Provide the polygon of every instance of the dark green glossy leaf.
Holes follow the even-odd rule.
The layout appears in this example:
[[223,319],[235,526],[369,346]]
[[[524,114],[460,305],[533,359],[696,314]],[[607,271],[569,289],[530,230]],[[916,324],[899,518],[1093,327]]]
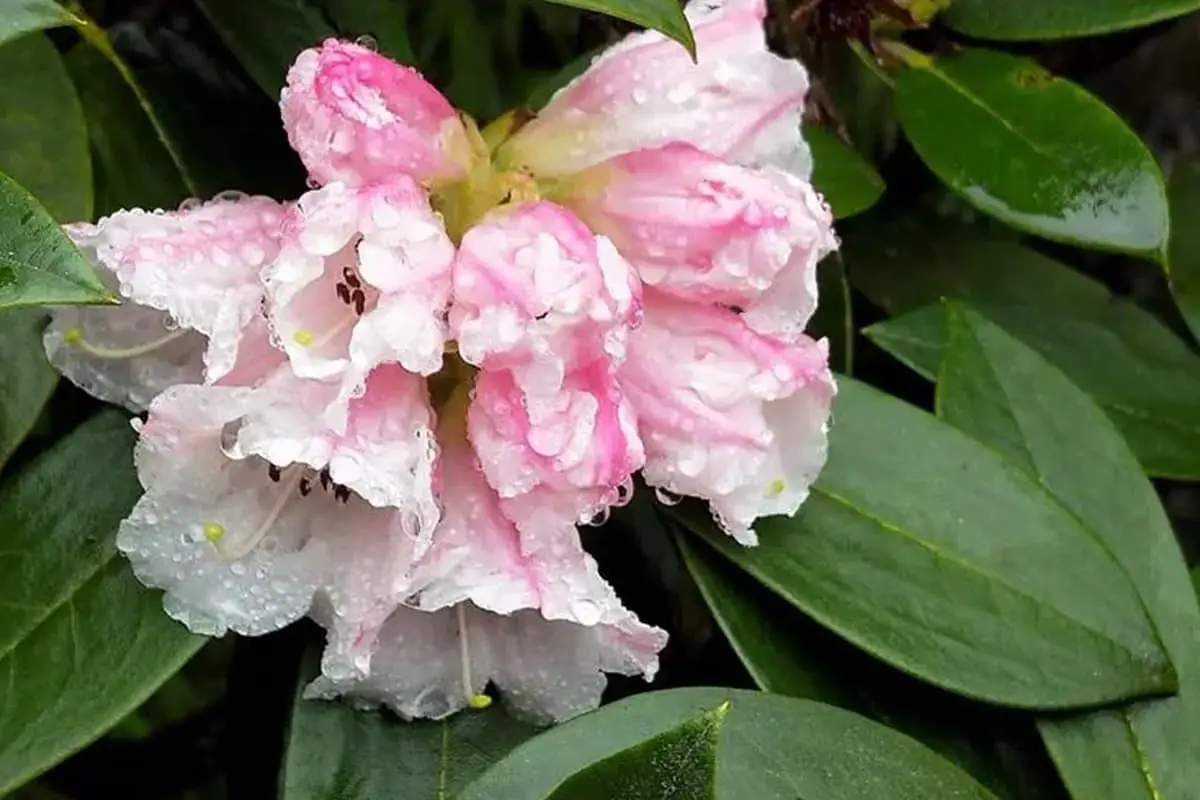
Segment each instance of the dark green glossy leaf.
[[1200,0],[1039,0],[955,0],[941,18],[952,27],[971,36],[1001,40],[1042,40],[1095,35],[1147,25],[1200,9]]
[[[347,704],[303,699],[298,692],[293,706],[281,783],[282,800],[381,800],[395,797],[410,800],[447,800],[458,797],[464,786],[517,745],[534,735],[538,729],[510,718],[498,706],[484,711],[466,711],[439,722],[404,722],[390,713],[356,711]],[[300,690],[316,672],[317,656],[310,652]]]
[[1088,706],[1175,689],[1175,674],[1128,577],[1096,539],[1034,481],[978,443],[922,411],[856,381],[842,377],[834,408],[829,460],[804,507],[795,518],[775,517],[758,521],[759,547],[744,548],[705,526],[694,526],[721,552],[789,602],[851,642],[904,671],[962,695],[1007,706],[1054,709]]
[[683,45],[694,58],[696,46],[692,30],[688,21],[684,14],[679,0],[547,0],[550,2],[605,14],[622,19],[647,28],[655,29]]
[[808,333],[815,338],[828,338],[830,347],[830,367],[836,371],[853,375],[855,330],[851,292],[842,258],[837,253],[821,261],[817,269],[818,293],[821,300],[807,327]]
[[1107,546],[1136,585],[1179,675],[1179,695],[1116,710],[1042,720],[1040,730],[1073,796],[1095,800],[1120,800],[1137,797],[1185,797],[1200,786],[1200,753],[1190,742],[1200,726],[1200,611],[1178,543],[1157,496],[1125,442],[1099,408],[1059,370],[1021,342],[973,310],[954,302],[945,305],[946,343],[938,380],[938,415],[996,449],[1042,483]]
[[415,65],[415,56],[410,36],[407,16],[408,6],[403,0],[324,0],[323,5],[328,18],[334,21],[342,35],[352,39],[366,36],[381,53],[401,63]]
[[192,635],[162,612],[160,596],[140,585],[114,547],[115,529],[141,491],[130,458],[133,435],[124,416],[106,411],[58,443],[0,491],[0,645],[0,712],[0,794],[30,779],[97,737],[136,707],[198,650],[204,639]]
[[96,179],[96,210],[101,216],[123,208],[173,208],[192,194],[154,126],[133,92],[115,67],[100,52],[84,43],[73,48],[67,56],[66,63],[82,100],[91,142]]
[[287,71],[296,56],[304,49],[319,44],[324,38],[339,35],[313,3],[302,0],[196,0],[198,4],[219,34],[251,76],[270,97],[277,98],[285,84]]
[[1177,304],[1194,336],[1200,339],[1200,226],[1197,215],[1200,208],[1200,160],[1177,165],[1170,177],[1169,190],[1172,218],[1172,235],[1169,253],[1168,274],[1172,291]]
[[61,26],[78,24],[77,18],[54,0],[5,0],[3,8],[0,8],[0,43],[23,36],[34,31]]
[[109,303],[115,299],[98,278],[91,265],[63,232],[50,214],[22,187],[6,175],[0,172],[0,307],[66,304]]
[[733,705],[721,733],[717,761],[717,800],[929,800],[994,800],[993,796],[963,772],[910,738],[846,711],[810,701],[732,689],[692,688],[641,694],[613,704],[552,729],[521,746],[468,787],[461,800],[494,800],[498,798],[533,800],[544,797],[575,771],[665,731],[713,705],[729,700]]
[[196,0],[219,34],[258,85],[273,99],[277,99],[285,83],[288,69],[301,51],[319,44],[328,37],[350,38],[369,37],[380,52],[402,63],[414,64],[415,58],[406,15],[410,5],[394,0],[254,0]]
[[1163,262],[1166,257],[1169,217],[1163,178],[1150,151],[1113,111],[1077,85],[1051,75],[1033,61],[995,52],[970,50],[946,59],[924,59],[897,79],[896,98],[902,128],[923,160],[947,184],[981,210],[1014,227],[1065,243],[1132,254]]
[[678,536],[677,541],[684,560],[715,620],[758,687],[767,692],[816,700],[845,707],[848,696],[840,688],[835,676],[824,670],[820,661],[808,655],[794,631],[784,629],[777,615],[769,615],[722,573],[721,558],[703,544],[690,542],[687,536]]
[[828,131],[807,124],[804,129],[804,136],[812,151],[814,168],[812,183],[830,205],[836,218],[841,219],[859,214],[873,206],[882,195],[885,188],[884,181],[871,164],[854,150]]
[[90,219],[92,211],[92,178],[86,126],[80,104],[69,76],[57,51],[44,35],[31,35],[0,45],[0,110],[0,168],[36,196],[57,220],[64,222]]
[[850,646],[785,604],[707,546],[684,534],[675,537],[689,570],[719,626],[758,687],[766,691],[828,703],[865,716],[914,738],[961,767],[1004,800],[1064,800],[1066,795],[1045,752],[1032,721],[1023,715],[975,703],[918,681]]
[[603,48],[595,48],[575,58],[555,74],[539,82],[534,90],[527,98],[525,104],[530,109],[539,110],[548,103],[555,93],[583,73],[601,52]]
[[57,373],[48,365],[42,343],[42,331],[45,322],[44,313],[38,309],[10,309],[0,312],[0,350],[4,355],[0,367],[0,468],[33,428],[57,384]]
[[687,719],[670,729],[588,766],[568,778],[548,796],[548,800],[610,800],[616,796],[625,800],[714,800],[716,756],[720,730],[730,710],[730,703],[726,701],[714,709]]
[[[872,216],[844,234],[844,255],[853,286],[891,313],[903,313],[948,297],[968,300],[1063,370],[1108,413],[1150,475],[1200,480],[1200,405],[1192,400],[1200,395],[1200,361],[1179,338],[1136,305],[1112,296],[1104,286],[1011,240],[995,237],[948,219],[935,220],[897,214]],[[868,328],[867,336],[930,378],[936,373],[942,338],[941,313],[935,308]]]

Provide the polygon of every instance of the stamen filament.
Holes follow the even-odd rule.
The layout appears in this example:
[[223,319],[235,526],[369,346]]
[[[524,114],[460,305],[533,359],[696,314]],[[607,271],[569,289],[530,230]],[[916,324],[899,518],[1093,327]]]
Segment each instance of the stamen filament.
[[460,639],[462,678],[462,684],[464,695],[470,703],[474,696],[470,673],[470,658],[468,632],[465,615],[465,602],[459,602],[456,607]]
[[159,339],[138,346],[125,349],[114,349],[92,344],[85,340],[80,329],[76,327],[71,327],[64,332],[64,341],[69,345],[94,357],[109,360],[126,360],[149,354],[187,335],[190,331],[183,329],[174,331]]
[[474,693],[472,685],[470,652],[466,619],[465,601],[457,604],[456,611],[460,636],[462,679],[462,687],[464,695],[469,705],[474,709],[481,710],[488,708],[492,703],[492,698],[486,693]]
[[284,481],[273,506],[258,528],[245,541],[238,543],[236,547],[222,547],[220,543],[214,542],[214,546],[222,557],[228,560],[239,560],[251,552],[266,536],[277,521],[296,489],[305,472],[303,467],[292,468],[292,474]]

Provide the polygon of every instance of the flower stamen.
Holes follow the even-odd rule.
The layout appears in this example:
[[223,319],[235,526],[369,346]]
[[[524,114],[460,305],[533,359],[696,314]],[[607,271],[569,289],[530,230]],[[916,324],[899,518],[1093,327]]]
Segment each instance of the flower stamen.
[[173,331],[161,338],[138,346],[122,349],[114,349],[92,344],[84,339],[81,329],[77,327],[69,327],[64,333],[64,342],[70,346],[75,348],[94,357],[109,360],[125,360],[140,357],[156,351],[187,335],[190,331],[184,329]]
[[250,536],[243,541],[231,546],[221,546],[224,539],[224,528],[215,540],[208,536],[208,526],[205,526],[206,536],[222,558],[233,561],[239,560],[249,554],[267,535],[276,523],[304,477],[305,471],[303,467],[287,469],[290,474],[278,494],[273,505],[265,518]]
[[492,703],[492,698],[485,693],[477,693],[473,691],[471,676],[471,664],[468,631],[466,620],[465,603],[461,601],[456,607],[460,641],[461,654],[462,686],[465,698],[471,707],[480,710],[488,708]]

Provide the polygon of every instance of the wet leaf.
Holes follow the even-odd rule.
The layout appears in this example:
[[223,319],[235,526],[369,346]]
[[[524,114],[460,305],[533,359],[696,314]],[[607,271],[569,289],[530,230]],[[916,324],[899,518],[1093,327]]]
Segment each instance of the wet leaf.
[[812,151],[814,166],[812,183],[830,205],[837,220],[862,213],[875,204],[883,194],[885,187],[883,179],[869,162],[833,134],[823,129],[808,125],[804,129],[804,136]]
[[688,524],[727,557],[781,597],[839,635],[895,667],[955,693],[1005,706],[1050,709],[1078,708],[1175,689],[1174,671],[1129,579],[1096,538],[1033,480],[980,444],[924,412],[852,379],[840,378],[827,464],[801,511],[794,518],[770,517],[757,522],[760,545],[747,549],[687,517]]
[[730,710],[730,703],[725,701],[714,709],[685,720],[668,730],[590,765],[571,776],[548,796],[548,800],[610,800],[616,796],[625,800],[714,800],[716,756],[720,730]]
[[39,309],[8,309],[0,312],[0,350],[4,355],[0,365],[0,468],[4,464],[36,424],[57,383],[57,373],[48,365],[42,343],[42,332],[45,322],[45,314]]
[[114,297],[101,282],[91,265],[64,233],[45,208],[22,187],[6,175],[0,172],[0,308],[32,305],[107,303],[114,302]]
[[717,623],[758,687],[765,691],[828,703],[865,716],[918,740],[965,770],[1004,800],[1062,800],[1066,797],[1030,718],[969,701],[909,677],[849,645],[784,603],[706,545],[683,533],[675,537],[688,567]]
[[79,44],[70,51],[65,60],[83,103],[91,144],[96,183],[96,213],[106,215],[123,208],[173,208],[192,194],[154,126],[135,96],[116,68],[100,52],[85,44]]
[[1148,25],[1200,9],[1200,0],[1052,0],[955,0],[940,18],[956,29],[971,36],[1001,40],[1039,40],[1089,36]]
[[683,12],[681,3],[677,0],[547,0],[550,2],[605,14],[659,31],[684,46],[694,58],[696,54],[695,40],[689,23]]
[[857,332],[855,328],[851,292],[842,258],[839,254],[833,254],[822,261],[818,266],[817,273],[819,303],[807,327],[807,332],[815,339],[825,338],[829,340],[829,363],[832,370],[853,375],[855,338]]
[[1132,254],[1164,263],[1170,223],[1163,178],[1150,151],[1113,111],[1077,85],[1051,75],[1033,61],[991,51],[967,50],[946,59],[925,59],[898,78],[895,97],[903,130],[921,157],[939,178],[979,209],[1016,228],[1065,243]]
[[1169,254],[1168,275],[1173,295],[1193,335],[1200,340],[1200,223],[1200,161],[1177,164],[1169,180],[1169,190],[1172,215],[1172,234]]
[[135,708],[197,651],[206,639],[192,635],[162,612],[160,594],[149,591],[136,580],[113,544],[117,526],[141,492],[131,460],[133,435],[124,416],[110,411],[101,414],[66,437],[0,490],[0,644],[0,708],[0,794],[9,792],[93,740]]
[[[969,301],[1061,369],[1106,411],[1150,475],[1192,480],[1200,478],[1200,406],[1191,399],[1200,396],[1200,360],[1180,339],[1137,305],[1113,296],[1104,286],[1014,241],[945,219],[893,213],[852,221],[860,226],[845,229],[843,251],[852,284],[872,301],[895,315],[936,303],[945,296]],[[865,332],[875,342],[929,378],[936,374],[943,336],[940,310],[934,307],[869,327]]]
[[1005,455],[1041,483],[1104,543],[1134,582],[1179,675],[1179,694],[1121,709],[1043,719],[1039,726],[1060,773],[1075,797],[1096,800],[1123,800],[1136,797],[1186,797],[1200,785],[1200,754],[1192,744],[1194,731],[1200,730],[1200,611],[1176,537],[1156,494],[1132,453],[1102,411],[1057,368],[982,315],[958,302],[944,305],[947,336],[937,387],[939,415]]
[[79,100],[61,57],[46,36],[34,34],[0,45],[0,110],[0,169],[26,188],[61,222],[89,220],[92,212],[92,179],[87,130]]
[[5,0],[4,6],[0,10],[0,44],[32,32],[44,29],[77,24],[79,20],[54,0]]
[[498,798],[543,799],[574,772],[665,731],[719,703],[730,700],[732,708],[721,732],[717,755],[716,800],[791,800],[813,798],[834,800],[994,800],[993,796],[958,768],[904,735],[840,709],[814,702],[742,690],[710,688],[688,688],[639,694],[558,726],[520,746],[468,787],[461,800],[494,800]]

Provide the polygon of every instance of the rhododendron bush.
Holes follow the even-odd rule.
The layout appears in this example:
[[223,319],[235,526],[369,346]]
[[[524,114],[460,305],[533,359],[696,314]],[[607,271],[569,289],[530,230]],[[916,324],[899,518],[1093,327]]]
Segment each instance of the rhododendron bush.
[[302,0],[74,3],[0,0],[0,714],[0,793],[26,798],[753,798],[1187,800],[1200,797],[1200,608],[1188,568],[1200,457],[1200,222],[1196,99],[1144,103],[1145,70],[1200,27],[1200,1],[868,0]]

